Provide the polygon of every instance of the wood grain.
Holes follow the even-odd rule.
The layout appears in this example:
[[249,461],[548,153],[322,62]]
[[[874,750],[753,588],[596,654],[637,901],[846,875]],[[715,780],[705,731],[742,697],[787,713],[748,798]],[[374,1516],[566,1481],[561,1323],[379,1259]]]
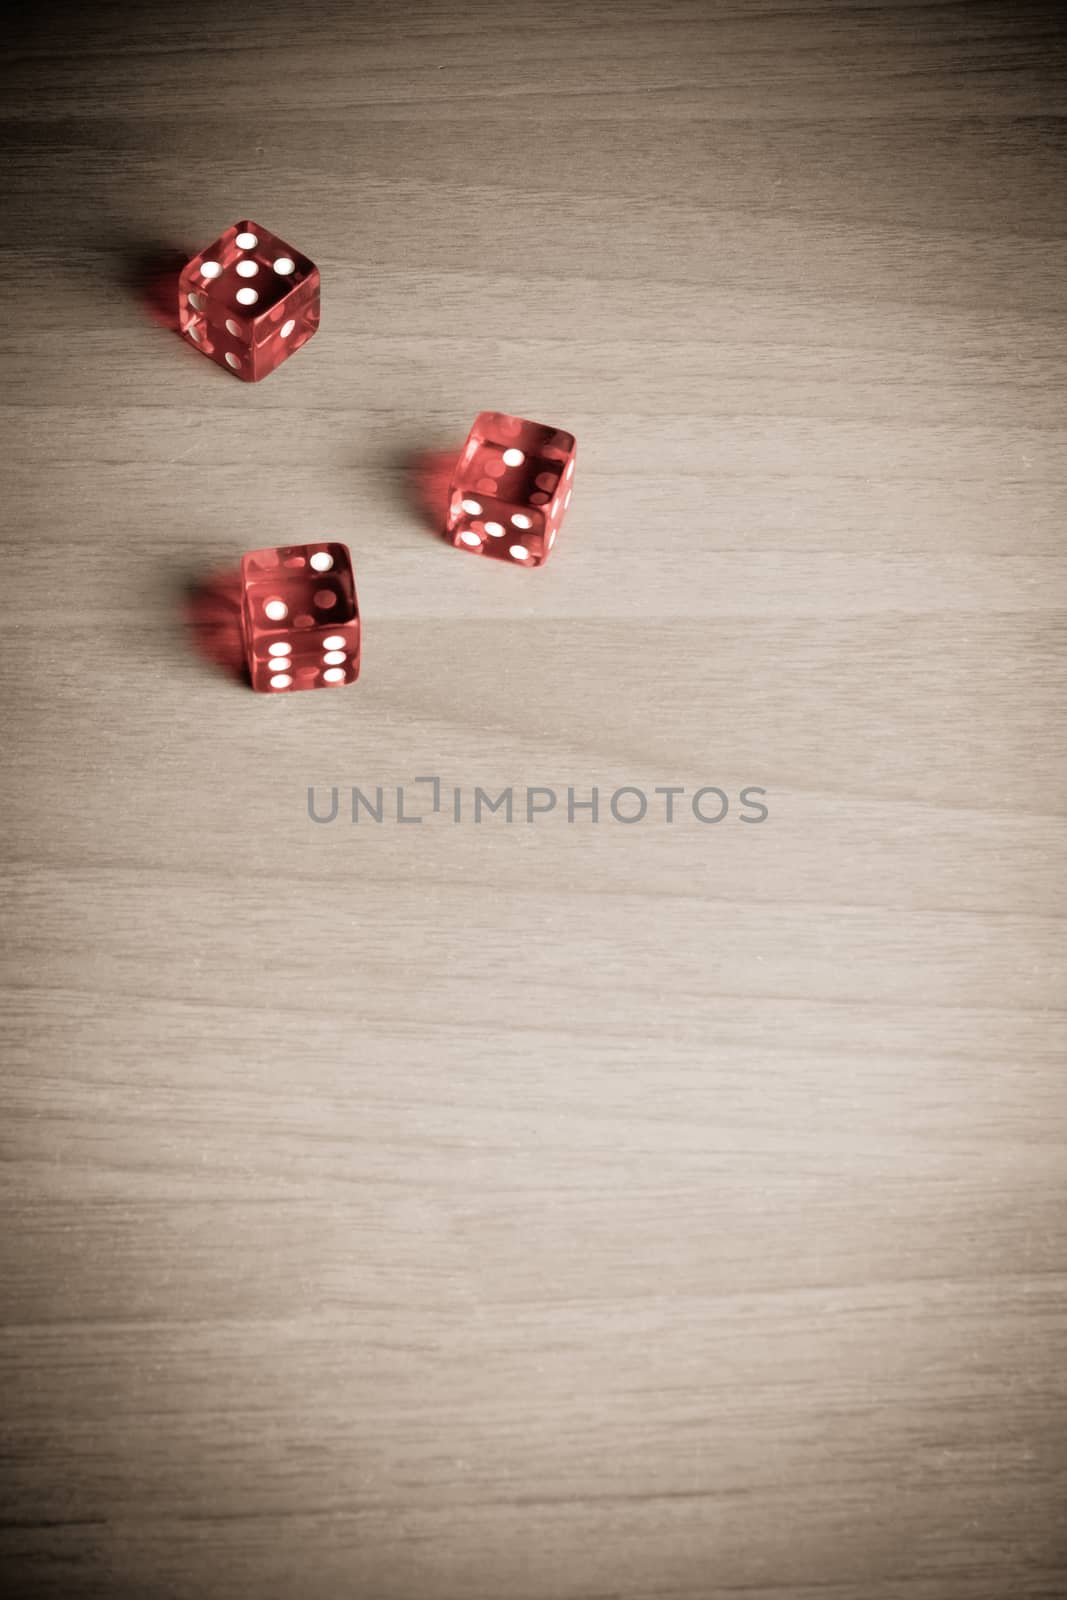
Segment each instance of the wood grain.
[[[152,4],[42,7],[3,38],[4,239],[0,247],[7,761],[0,1259],[0,1579],[11,1596],[372,1600],[1053,1600],[1067,1592],[1067,1092],[1064,1087],[1064,490],[1064,18],[1051,3],[646,3]],[[329,535],[353,545],[368,634],[357,689],[267,702],[203,659],[189,600],[251,545]],[[416,462],[455,443],[485,405],[548,418],[580,436],[578,493],[553,563],[536,574],[462,558],[433,537],[417,510]],[[322,334],[262,387],[236,384],[149,315],[157,271],[243,214],[263,219],[323,268]],[[537,822],[312,823],[306,789],[395,788],[429,773],[460,789],[656,787],[766,788],[767,822],[566,820],[565,803]]]

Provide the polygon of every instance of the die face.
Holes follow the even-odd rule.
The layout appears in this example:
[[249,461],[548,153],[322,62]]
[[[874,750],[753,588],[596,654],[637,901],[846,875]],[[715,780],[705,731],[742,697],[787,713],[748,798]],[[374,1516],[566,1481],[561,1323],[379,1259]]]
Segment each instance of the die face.
[[320,319],[319,275],[315,272],[314,277],[295,287],[289,295],[256,320],[253,332],[252,360],[256,379],[264,377],[280,365],[317,331]]
[[462,489],[453,490],[450,513],[452,543],[461,549],[522,565],[540,565],[547,556],[547,531],[543,513],[536,507],[516,508],[515,503],[482,493],[476,496]]
[[[249,673],[252,686],[256,691],[273,693],[335,687],[354,682],[359,677],[360,655],[359,623],[355,622],[329,629],[321,628],[286,634],[279,632],[264,636],[255,658],[249,658]],[[291,647],[286,654],[268,654],[272,645],[278,650],[287,645]]]
[[308,258],[255,222],[246,220],[236,224],[187,264],[179,279],[179,322],[181,330],[202,352],[246,381],[257,381],[276,368],[317,330],[319,319],[320,280],[317,268]]
[[301,689],[336,686],[354,681],[359,676],[361,632],[351,559],[346,545],[322,542],[302,546],[271,547],[247,553],[242,560],[242,613],[247,662],[253,688],[268,692],[288,692]]
[[455,470],[450,494],[447,530],[454,546],[519,565],[538,566],[547,560],[570,498],[576,455],[575,437],[562,430],[499,412],[482,412],[476,419]]

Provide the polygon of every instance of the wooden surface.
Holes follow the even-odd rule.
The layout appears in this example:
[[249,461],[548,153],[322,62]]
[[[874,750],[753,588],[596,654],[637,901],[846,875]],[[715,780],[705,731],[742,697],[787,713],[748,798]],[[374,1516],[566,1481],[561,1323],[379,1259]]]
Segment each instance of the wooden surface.
[[[1064,1075],[1064,24],[1057,4],[618,3],[160,6],[32,9],[3,36],[3,456],[6,900],[0,1351],[0,1587],[11,1596],[360,1600],[1052,1600],[1067,1592],[1067,1092]],[[247,547],[330,536],[351,542],[367,622],[364,678],[345,692],[257,698],[205,658],[188,610]],[[580,437],[577,495],[551,565],[533,574],[462,556],[433,538],[414,507],[413,463],[456,442],[487,405],[566,425]],[[243,386],[187,348],[158,320],[157,271],[248,214],[299,244],[324,272],[322,333],[262,386]],[[434,772],[453,787],[765,786],[764,825],[542,820],[315,825],[306,786],[394,786]]]

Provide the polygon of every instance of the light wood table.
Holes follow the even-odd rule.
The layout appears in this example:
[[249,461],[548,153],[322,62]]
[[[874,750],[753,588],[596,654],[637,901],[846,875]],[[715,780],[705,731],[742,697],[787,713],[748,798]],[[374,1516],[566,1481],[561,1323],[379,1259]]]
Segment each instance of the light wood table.
[[[32,7],[3,36],[3,424],[6,916],[0,1297],[0,1588],[6,1595],[196,1600],[1047,1600],[1067,1593],[1067,1091],[1064,1073],[1065,17],[1051,3],[474,3],[167,5]],[[365,673],[355,689],[267,698],[214,667],[186,620],[247,547],[331,536],[352,544],[366,623]],[[149,315],[154,271],[249,215],[305,249],[324,273],[322,333],[261,386],[238,384]],[[484,406],[568,426],[580,440],[574,505],[550,565],[529,573],[451,551],[415,510],[414,465],[457,442]],[[554,788],[552,814],[451,818],[452,790]],[[384,821],[346,821],[351,786],[383,791]],[[616,822],[609,800],[624,785],[651,796],[643,822]],[[690,796],[712,785],[731,799],[722,823],[697,821]],[[309,821],[307,788],[341,792],[336,823]],[[406,827],[391,808],[427,809],[429,774],[442,778],[442,811]],[[743,787],[765,788],[766,822],[740,820]],[[567,820],[566,789],[603,807]],[[685,789],[670,825],[656,786]]]

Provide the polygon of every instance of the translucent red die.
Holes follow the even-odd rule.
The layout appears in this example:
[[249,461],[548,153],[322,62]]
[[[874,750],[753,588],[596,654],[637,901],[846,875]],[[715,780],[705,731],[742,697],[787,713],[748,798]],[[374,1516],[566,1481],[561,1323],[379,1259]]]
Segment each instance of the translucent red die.
[[540,566],[548,557],[571,499],[576,453],[575,436],[562,430],[500,412],[483,412],[477,417],[454,471],[449,496],[447,534],[455,547],[525,566]]
[[260,549],[244,554],[241,565],[242,623],[247,663],[253,688],[267,693],[336,686],[355,681],[359,674],[361,631],[351,558],[348,548],[341,543],[317,543]]
[[246,219],[237,223],[185,265],[179,280],[179,330],[203,353],[244,380],[254,383],[269,374],[311,337],[320,323],[320,274],[313,262],[261,225]]

